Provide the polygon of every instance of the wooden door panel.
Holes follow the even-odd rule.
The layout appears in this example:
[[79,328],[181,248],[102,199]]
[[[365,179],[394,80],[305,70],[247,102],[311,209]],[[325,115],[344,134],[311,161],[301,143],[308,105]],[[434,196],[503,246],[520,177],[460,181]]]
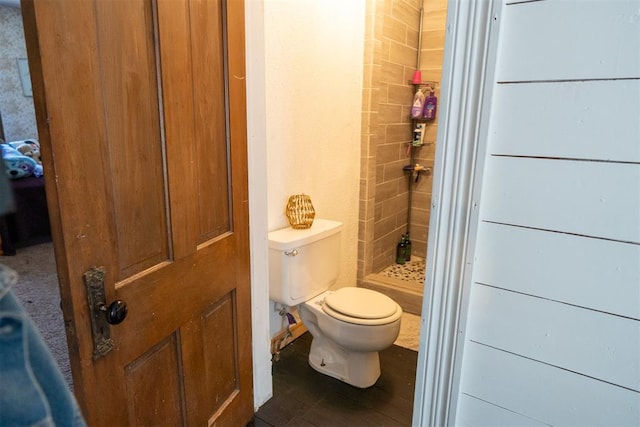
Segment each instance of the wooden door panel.
[[[189,417],[193,421],[198,420],[202,421],[213,418],[225,408],[231,406],[237,406],[237,399],[241,383],[238,367],[240,363],[234,350],[238,345],[237,340],[236,328],[228,328],[229,324],[237,325],[236,314],[236,300],[234,292],[228,294],[215,304],[193,318],[181,331],[185,372],[185,382],[188,383],[186,399]],[[219,354],[216,358],[208,357],[212,354]]]
[[181,379],[182,375],[180,356],[179,341],[176,334],[172,334],[125,367],[126,391],[130,426],[151,426],[158,425],[158,420],[163,420],[162,425],[179,426],[184,415],[184,400],[181,393],[182,387]]
[[198,54],[191,51],[190,34],[189,1],[156,0],[160,63],[162,68],[162,97],[164,109],[163,114],[165,129],[168,189],[172,223],[184,225],[185,229],[172,233],[172,253],[176,260],[195,252],[198,239],[198,213],[196,208],[197,194],[196,146],[197,146],[194,122],[195,115],[193,94],[198,88],[194,87],[192,67],[192,61],[199,58]]
[[168,244],[163,156],[163,143],[160,128],[159,97],[157,79],[158,71],[155,50],[154,18],[152,3],[147,0],[135,0],[127,2],[101,1],[96,2],[97,11],[98,49],[102,97],[104,98],[106,137],[109,154],[107,169],[110,177],[107,187],[114,202],[113,208],[116,228],[118,268],[117,280],[127,277],[168,259]]
[[[238,321],[238,298],[235,290],[230,293],[202,318],[203,325],[203,358],[205,362],[205,368],[203,372],[194,372],[204,383],[206,387],[200,397],[204,402],[203,406],[206,410],[202,421],[206,420],[208,425],[225,425],[234,426],[244,418],[237,416],[243,412],[243,407],[246,403],[242,395],[251,384],[247,384],[247,376],[241,373],[240,366],[248,367],[241,359],[242,355],[239,342],[241,326]],[[245,416],[245,423],[249,420]]]
[[[44,83],[34,85],[51,216],[74,378],[79,401],[91,425],[241,425],[252,417],[252,383],[244,74],[243,1],[133,0],[128,2],[100,0],[64,1],[27,0],[23,13],[34,28],[28,37],[32,73]],[[106,267],[105,290],[108,302],[119,298],[127,302],[130,314],[122,324],[110,328],[114,349],[95,360],[83,272],[97,265]]]
[[[195,313],[202,313],[211,305],[222,299],[236,287],[236,270],[234,266],[234,252],[231,238],[202,249],[193,256],[160,266],[139,277],[135,277],[135,281],[127,281],[125,286],[118,286],[116,298],[126,301],[136,301],[135,307],[131,306],[126,321],[122,324],[123,328],[115,327],[111,330],[112,336],[116,342],[127,342],[119,350],[123,360],[130,360],[138,357],[145,352],[148,345],[160,341],[191,320]],[[161,312],[170,310],[171,316],[162,316]],[[133,336],[129,337],[131,331],[135,331]]]
[[207,394],[211,402],[211,408],[215,411],[236,391],[238,380],[237,362],[235,348],[236,346],[234,328],[229,328],[228,325],[235,325],[235,302],[234,293],[228,294],[209,311],[202,316],[203,330],[203,355],[220,354],[218,358],[205,357],[205,364],[204,377],[209,389]]
[[223,33],[222,2],[218,0],[198,0],[190,2],[191,44],[192,52],[198,52],[203,59],[194,63],[193,72],[194,85],[199,91],[194,91],[196,147],[196,164],[198,187],[199,244],[230,230],[230,222],[228,181],[229,171],[228,165],[227,138],[225,79]]

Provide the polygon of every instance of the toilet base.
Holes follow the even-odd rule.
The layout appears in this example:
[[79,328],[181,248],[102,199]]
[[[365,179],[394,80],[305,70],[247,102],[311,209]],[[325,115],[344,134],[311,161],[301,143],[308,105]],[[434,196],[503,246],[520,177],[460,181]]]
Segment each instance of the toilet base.
[[379,352],[349,352],[339,346],[333,341],[326,339],[318,339],[314,337],[312,341],[309,357],[308,359],[310,366],[319,372],[359,388],[367,388],[375,384],[380,376]]

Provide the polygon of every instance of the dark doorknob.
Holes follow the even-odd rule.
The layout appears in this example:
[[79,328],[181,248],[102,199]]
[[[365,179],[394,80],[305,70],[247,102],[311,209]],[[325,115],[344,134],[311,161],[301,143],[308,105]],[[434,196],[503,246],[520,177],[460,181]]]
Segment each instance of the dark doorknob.
[[108,306],[105,304],[101,304],[99,307],[100,311],[104,312],[106,320],[109,324],[116,325],[122,322],[126,317],[128,313],[127,303],[121,300],[116,300]]

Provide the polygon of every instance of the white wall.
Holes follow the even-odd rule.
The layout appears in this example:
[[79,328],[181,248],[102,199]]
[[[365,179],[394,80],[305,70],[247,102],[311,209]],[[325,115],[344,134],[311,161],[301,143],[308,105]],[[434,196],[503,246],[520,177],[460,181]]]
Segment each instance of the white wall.
[[354,285],[356,279],[360,150],[360,137],[364,36],[364,1],[316,0],[248,0],[246,4],[246,17],[249,166],[250,227],[251,231],[254,382],[254,403],[257,408],[270,397],[272,392],[269,346],[270,338],[281,330],[281,320],[273,303],[268,301],[267,232],[288,226],[284,211],[289,195],[301,193],[310,195],[318,217],[342,221],[344,225],[342,236],[341,273],[336,286]]
[[640,2],[636,0],[567,2],[547,1],[504,4],[496,19],[501,24],[491,106],[487,106],[489,125],[478,229],[455,424],[460,425],[640,425],[640,143]]
[[267,200],[266,142],[265,85],[264,12],[262,1],[247,1],[245,5],[247,104],[249,204],[251,267],[252,354],[253,358],[254,404],[255,411],[272,396],[271,358],[270,349],[271,334],[269,326],[268,278],[267,251]]
[[[284,211],[289,195],[304,193],[310,196],[316,212],[316,216],[343,222],[341,272],[336,287],[355,284],[357,268],[357,247],[361,114],[364,36],[364,1],[318,0],[264,0],[264,13],[266,146],[268,201],[268,231],[288,226]],[[281,329],[281,317],[273,310],[271,314],[271,330],[274,335]]]
[[17,63],[18,58],[26,59],[27,55],[23,29],[22,16],[17,3],[6,6],[0,1],[0,107],[6,141],[34,138],[38,137],[33,101],[33,97],[24,95]]

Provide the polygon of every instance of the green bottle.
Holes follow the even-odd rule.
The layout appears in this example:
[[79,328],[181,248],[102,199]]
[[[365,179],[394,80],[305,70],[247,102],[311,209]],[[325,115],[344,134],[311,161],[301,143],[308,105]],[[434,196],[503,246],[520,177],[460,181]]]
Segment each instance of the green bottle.
[[405,257],[405,259],[408,263],[411,259],[411,252],[412,254],[411,242],[409,238],[409,233],[408,231],[404,237],[405,241],[405,247],[406,245],[405,252],[406,252]]
[[396,263],[399,264],[405,264],[406,260],[406,243],[403,236],[400,241],[397,245],[396,252]]

